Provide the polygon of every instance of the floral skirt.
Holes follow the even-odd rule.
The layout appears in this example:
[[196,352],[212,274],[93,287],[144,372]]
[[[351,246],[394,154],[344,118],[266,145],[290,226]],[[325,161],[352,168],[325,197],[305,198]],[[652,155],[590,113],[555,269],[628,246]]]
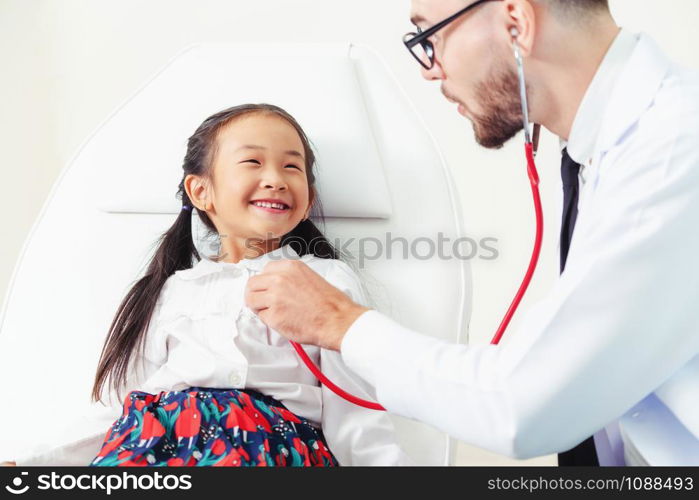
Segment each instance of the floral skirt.
[[121,417],[117,419],[107,433],[99,453],[89,466],[335,466],[339,464],[328,448],[321,430],[314,427],[306,420],[293,414],[279,401],[254,390],[218,389],[192,387],[183,391],[172,391],[153,394],[133,390],[126,396]]

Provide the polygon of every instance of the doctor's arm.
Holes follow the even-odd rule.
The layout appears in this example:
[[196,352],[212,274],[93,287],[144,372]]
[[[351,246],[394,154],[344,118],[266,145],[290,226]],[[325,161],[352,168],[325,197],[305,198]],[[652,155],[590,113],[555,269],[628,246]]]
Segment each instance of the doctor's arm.
[[[614,420],[651,392],[699,352],[699,326],[694,312],[699,296],[698,270],[699,236],[694,229],[699,226],[699,158],[690,140],[680,140],[669,123],[666,136],[650,141],[639,141],[608,166],[607,177],[594,196],[609,199],[602,212],[581,213],[566,270],[547,298],[526,312],[519,329],[510,331],[500,345],[455,345],[409,330],[376,311],[368,311],[351,302],[298,263],[272,263],[248,285],[247,302],[267,324],[296,341],[339,349],[347,366],[375,387],[378,401],[391,412],[431,424],[458,439],[511,457],[526,458],[567,450]],[[590,220],[583,231],[582,218]],[[633,164],[641,168],[618,168]]]
[[[508,332],[501,345],[453,345],[415,333],[374,311],[365,313],[354,322],[341,343],[341,352],[347,365],[376,387],[379,401],[392,412],[427,422],[464,441],[511,457],[528,458],[567,450],[608,424],[657,388],[699,352],[699,324],[695,310],[699,294],[698,266],[699,238],[695,229],[699,223],[699,158],[691,141],[680,140],[670,127],[665,139],[637,145],[633,153],[624,153],[601,174],[608,176],[594,195],[610,201],[594,205],[605,209],[580,214],[566,270],[547,298],[528,311],[519,329]],[[632,169],[622,168],[629,165],[642,165]]]

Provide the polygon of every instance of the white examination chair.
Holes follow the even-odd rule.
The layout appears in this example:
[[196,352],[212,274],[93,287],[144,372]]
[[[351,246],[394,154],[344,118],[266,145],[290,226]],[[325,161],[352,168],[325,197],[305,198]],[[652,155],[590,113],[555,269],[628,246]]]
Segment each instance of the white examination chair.
[[[404,238],[424,257],[431,245],[418,237],[437,241],[439,232],[451,241],[464,236],[457,196],[442,157],[416,112],[380,58],[368,48],[351,44],[313,45],[250,45],[198,44],[187,49],[161,70],[101,125],[61,173],[27,239],[13,273],[0,317],[0,379],[3,383],[0,417],[0,460],[12,459],[29,444],[47,440],[90,404],[90,394],[99,353],[117,307],[132,283],[144,272],[158,236],[171,225],[181,206],[175,196],[187,139],[206,116],[235,104],[266,102],[279,105],[296,117],[311,139],[318,153],[319,192],[326,218],[325,233],[332,242],[356,240],[346,248],[357,258],[358,238],[376,238],[365,245],[370,257],[376,254],[376,240]],[[471,277],[467,260],[416,257],[403,258],[403,243],[393,242],[391,259],[385,251],[378,258],[366,260],[360,272],[377,307],[410,328],[451,341],[464,341],[471,309]],[[423,424],[393,416],[402,446],[418,464],[444,465],[452,462],[456,444],[447,435]]]

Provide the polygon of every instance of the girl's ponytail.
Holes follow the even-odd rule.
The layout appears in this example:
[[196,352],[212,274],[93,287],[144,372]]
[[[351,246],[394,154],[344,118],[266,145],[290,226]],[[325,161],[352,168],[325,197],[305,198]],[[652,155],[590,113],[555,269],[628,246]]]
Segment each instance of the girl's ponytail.
[[167,279],[178,270],[186,269],[192,267],[192,257],[200,258],[193,242],[191,232],[191,212],[193,208],[184,195],[184,204],[175,222],[160,238],[157,250],[144,276],[134,284],[121,303],[114,318],[101,353],[92,393],[93,400],[98,401],[108,380],[120,399],[119,389],[126,384],[131,358],[131,354],[142,347],[160,293]]

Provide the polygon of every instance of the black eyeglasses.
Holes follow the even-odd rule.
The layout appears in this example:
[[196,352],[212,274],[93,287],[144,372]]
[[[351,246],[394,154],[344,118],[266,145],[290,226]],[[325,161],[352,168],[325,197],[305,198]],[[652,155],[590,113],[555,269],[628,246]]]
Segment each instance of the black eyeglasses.
[[477,6],[490,1],[500,1],[498,0],[478,0],[471,4],[423,32],[419,27],[417,33],[413,32],[407,33],[403,38],[403,42],[410,52],[423,67],[428,70],[434,66],[434,47],[429,38],[438,31],[448,25],[459,17]]

